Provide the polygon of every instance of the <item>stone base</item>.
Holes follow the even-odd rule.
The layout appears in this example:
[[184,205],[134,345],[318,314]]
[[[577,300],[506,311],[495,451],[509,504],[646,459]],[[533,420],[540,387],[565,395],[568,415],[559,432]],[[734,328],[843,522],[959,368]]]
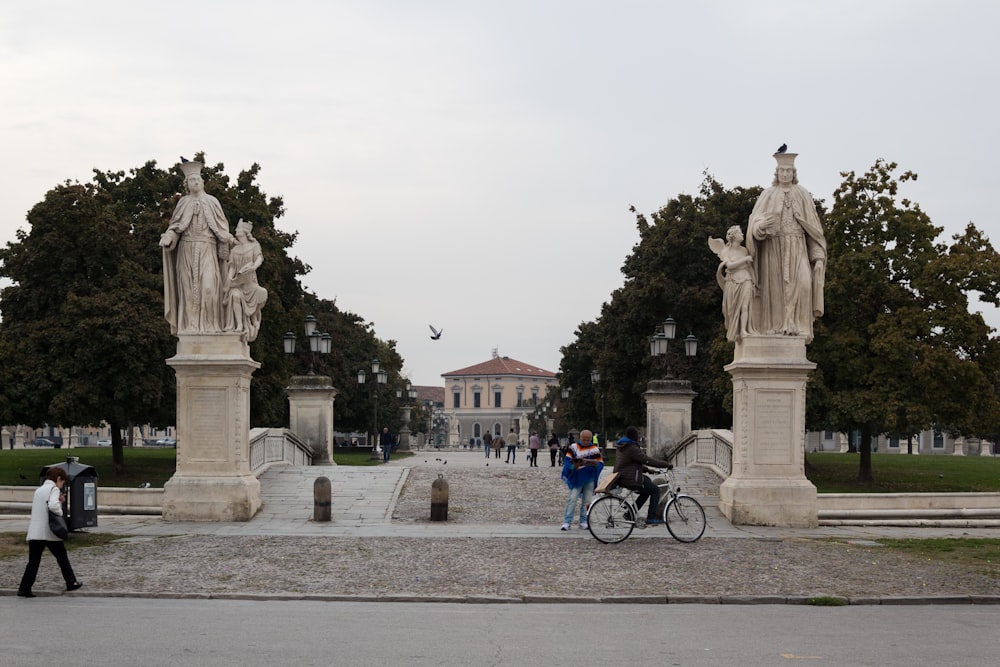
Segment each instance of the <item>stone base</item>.
[[739,479],[729,478],[722,483],[719,492],[719,510],[735,525],[748,525],[798,527],[816,527],[818,523],[818,513],[817,492],[815,486],[807,480],[781,479]]
[[259,480],[254,475],[238,476],[196,476],[176,474],[164,484],[163,507],[163,520],[168,521],[249,521],[261,507],[261,496]]

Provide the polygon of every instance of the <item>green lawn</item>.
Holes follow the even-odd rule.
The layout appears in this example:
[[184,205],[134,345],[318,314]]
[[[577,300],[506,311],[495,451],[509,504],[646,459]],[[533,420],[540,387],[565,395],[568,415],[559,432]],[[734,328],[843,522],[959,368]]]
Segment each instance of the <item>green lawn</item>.
[[873,485],[858,484],[859,454],[808,453],[806,475],[820,493],[872,493],[917,492],[935,493],[954,492],[1000,492],[1000,457],[970,457],[886,454],[872,454],[872,474],[875,481]]
[[0,450],[0,485],[17,485],[38,486],[41,469],[45,466],[65,462],[68,455],[78,458],[80,463],[91,466],[98,472],[98,486],[121,487],[138,487],[140,483],[149,481],[153,488],[162,488],[164,483],[173,475],[176,464],[176,449],[166,447],[126,448],[124,454],[126,471],[122,476],[115,475],[110,446],[97,448]]
[[[45,466],[65,462],[67,455],[77,457],[80,463],[92,466],[98,472],[98,485],[113,487],[138,487],[140,483],[148,481],[153,488],[162,488],[165,482],[173,475],[176,465],[176,449],[167,447],[125,449],[125,462],[126,472],[120,476],[115,475],[112,460],[112,451],[110,447],[97,448],[0,450],[0,485],[38,486],[41,469]],[[380,457],[377,461],[371,460],[369,453],[335,453],[333,458],[338,465],[359,466],[377,465],[381,463]],[[392,453],[392,459],[412,456],[412,452]]]
[[[857,484],[858,454],[810,453],[807,457],[808,466],[807,475],[820,493],[959,492],[1000,492],[1000,457],[913,456],[893,454],[872,454],[872,467],[875,484],[870,486]],[[174,472],[176,451],[172,448],[138,448],[125,450],[126,473],[119,477],[114,474],[110,448],[79,448],[75,449],[0,450],[0,485],[36,486],[42,466],[65,461],[66,454],[78,457],[81,463],[93,466],[99,474],[99,485],[129,487],[148,481],[155,488],[161,488]],[[339,465],[359,466],[376,465],[368,453],[334,453],[334,461]],[[393,453],[393,459],[412,456],[411,452]]]

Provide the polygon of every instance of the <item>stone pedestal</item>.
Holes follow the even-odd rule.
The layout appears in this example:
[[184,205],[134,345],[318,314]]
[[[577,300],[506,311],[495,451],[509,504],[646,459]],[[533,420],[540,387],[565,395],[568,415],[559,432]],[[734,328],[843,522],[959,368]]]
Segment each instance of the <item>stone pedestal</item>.
[[402,406],[402,425],[398,433],[397,451],[410,451],[411,447],[411,431],[409,428],[409,424],[411,416],[411,406]]
[[658,458],[677,443],[691,431],[691,423],[692,403],[697,393],[692,390],[690,382],[685,380],[654,380],[647,383],[647,391],[643,394],[646,404],[647,420],[646,425],[647,453]]
[[335,398],[338,392],[333,386],[330,377],[319,375],[308,375],[304,376],[293,376],[290,385],[285,389],[288,395],[290,412],[290,430],[312,447],[312,465],[333,465],[332,456],[334,424],[333,413]]
[[166,361],[175,370],[177,381],[177,471],[164,486],[163,519],[167,521],[245,521],[251,519],[261,505],[260,484],[249,468],[249,397],[251,373],[261,365],[250,358],[248,345],[236,334],[188,334],[179,336],[176,355]]
[[25,449],[25,432],[20,428],[18,428],[15,434],[15,438],[14,449]]
[[806,380],[816,365],[806,359],[804,337],[768,335],[747,337],[737,344],[733,363],[725,367],[733,378],[734,442],[732,474],[720,487],[719,508],[733,524],[811,527],[818,525],[816,488],[804,475],[804,441]]

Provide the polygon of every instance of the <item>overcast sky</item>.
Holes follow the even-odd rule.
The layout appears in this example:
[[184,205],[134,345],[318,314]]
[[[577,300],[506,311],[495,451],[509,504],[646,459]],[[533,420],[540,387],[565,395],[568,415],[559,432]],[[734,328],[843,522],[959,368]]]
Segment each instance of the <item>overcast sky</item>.
[[[64,180],[90,181],[93,169],[127,170],[154,159],[164,168],[200,150],[233,177],[256,161],[262,167],[258,182],[267,194],[284,196],[287,210],[278,227],[300,233],[292,253],[313,267],[305,286],[373,323],[378,337],[396,340],[413,383],[441,385],[441,373],[486,361],[493,351],[554,372],[579,322],[593,319],[622,279],[619,267],[639,238],[629,204],[649,214],[680,193],[695,194],[706,170],[728,187],[770,184],[774,151],[784,141],[797,154],[800,183],[829,203],[844,170],[864,171],[882,156],[921,176],[905,190],[950,237],[972,221],[996,243],[1000,235],[995,206],[1000,6],[996,1],[691,2],[651,1],[211,1],[191,3],[35,1],[5,4],[0,13],[0,169],[0,242],[13,241],[29,209]],[[428,323],[445,330],[440,340],[430,341]]]

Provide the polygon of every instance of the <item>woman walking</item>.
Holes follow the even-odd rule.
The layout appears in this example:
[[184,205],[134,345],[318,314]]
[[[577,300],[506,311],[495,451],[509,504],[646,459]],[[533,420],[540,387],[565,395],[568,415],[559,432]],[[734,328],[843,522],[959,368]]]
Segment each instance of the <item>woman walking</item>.
[[39,568],[43,552],[47,547],[57,561],[66,585],[66,591],[75,591],[83,586],[76,578],[70,563],[64,543],[49,529],[49,511],[62,516],[63,488],[67,479],[66,471],[62,468],[50,467],[45,476],[45,480],[34,493],[29,527],[26,539],[29,547],[29,559],[17,592],[18,596],[28,598],[36,597],[32,590]]

